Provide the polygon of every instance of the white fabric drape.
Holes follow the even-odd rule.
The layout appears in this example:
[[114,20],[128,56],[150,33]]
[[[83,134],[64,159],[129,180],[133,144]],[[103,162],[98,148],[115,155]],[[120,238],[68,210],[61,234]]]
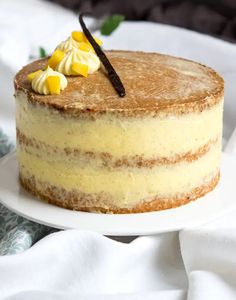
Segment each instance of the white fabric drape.
[[[0,299],[44,300],[53,299],[115,300],[122,299],[137,300],[141,299],[186,300],[236,299],[236,212],[234,211],[228,215],[202,228],[172,233],[161,234],[154,236],[140,237],[129,243],[121,243],[95,233],[76,230],[63,231],[49,235],[24,253],[11,256],[0,257]],[[50,52],[60,40],[66,38],[70,31],[79,28],[77,18],[74,14],[52,4],[34,0],[0,0],[0,126],[14,141],[14,108],[12,79],[18,68],[27,63],[30,55],[36,55],[39,45],[44,47]],[[236,49],[235,45],[184,30],[158,24],[126,22],[112,36],[103,38],[105,48],[115,48],[164,52],[193,59],[209,65],[222,73],[226,80],[226,93],[224,135],[225,139],[229,138],[236,123],[236,93],[235,89],[236,71]],[[236,148],[232,142],[231,150]]]

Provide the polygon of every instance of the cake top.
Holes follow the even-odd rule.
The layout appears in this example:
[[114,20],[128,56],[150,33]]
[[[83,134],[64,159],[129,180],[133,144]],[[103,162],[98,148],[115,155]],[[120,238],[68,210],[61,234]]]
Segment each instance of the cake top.
[[28,95],[28,99],[32,102],[38,103],[52,107],[65,113],[75,115],[83,113],[94,113],[115,112],[127,115],[149,114],[157,113],[163,111],[167,112],[174,111],[181,113],[192,111],[200,111],[215,104],[222,98],[224,91],[224,83],[222,78],[212,69],[198,63],[180,58],[154,53],[150,53],[127,51],[106,51],[106,54],[120,77],[126,89],[126,95],[123,99],[119,97],[108,79],[106,73],[102,67],[96,72],[87,77],[73,76],[67,77],[68,83],[67,88],[57,95],[41,95],[34,92],[28,79],[27,75],[40,69],[46,68],[48,62],[48,58],[35,61],[28,65],[18,72],[15,78],[15,85],[16,91],[22,90]]

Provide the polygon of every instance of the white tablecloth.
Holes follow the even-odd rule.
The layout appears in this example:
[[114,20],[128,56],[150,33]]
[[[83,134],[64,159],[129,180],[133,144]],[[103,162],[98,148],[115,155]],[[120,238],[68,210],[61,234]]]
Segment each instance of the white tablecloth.
[[[236,212],[232,210],[230,214],[201,228],[138,238],[129,243],[122,243],[95,233],[76,230],[62,231],[49,235],[21,254],[0,257],[0,299],[20,299],[24,300],[45,299],[130,299],[197,300],[236,299]],[[0,0],[0,128],[14,141],[14,110],[12,78],[16,70],[27,62],[30,54],[36,54],[38,46],[43,46],[50,52],[59,41],[67,36],[70,31],[79,27],[76,16],[62,8],[35,0]],[[198,60],[213,67],[222,73],[226,79],[225,139],[229,138],[235,125],[236,104],[234,103],[236,70],[236,47],[231,44],[186,31],[155,24],[134,23],[130,22],[124,24],[110,37],[103,38],[105,48],[139,49],[164,52]],[[231,151],[235,144],[231,143]]]

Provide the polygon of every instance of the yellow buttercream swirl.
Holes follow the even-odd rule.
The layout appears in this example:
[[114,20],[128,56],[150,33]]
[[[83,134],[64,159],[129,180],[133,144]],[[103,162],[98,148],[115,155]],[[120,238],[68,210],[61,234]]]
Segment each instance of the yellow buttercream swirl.
[[69,37],[64,41],[59,44],[56,48],[57,49],[58,49],[64,52],[67,52],[73,49],[74,48],[79,48],[79,43],[76,41],[70,36],[71,37]]
[[43,71],[38,73],[33,79],[31,85],[32,83],[32,89],[37,93],[46,95],[51,93],[50,92],[48,85],[46,81],[49,76],[55,76],[59,77],[60,81],[60,90],[64,90],[67,86],[67,81],[66,77],[62,74],[58,72],[53,70],[52,68],[48,66],[46,70]]
[[87,52],[88,51],[83,51],[74,47],[72,47],[72,49],[68,51],[56,67],[55,69],[59,72],[64,74],[67,75],[74,75],[74,73],[72,69],[72,65],[75,63],[79,63],[88,66],[88,72],[89,74],[93,73],[99,69],[100,65],[100,61],[97,55],[91,51]]

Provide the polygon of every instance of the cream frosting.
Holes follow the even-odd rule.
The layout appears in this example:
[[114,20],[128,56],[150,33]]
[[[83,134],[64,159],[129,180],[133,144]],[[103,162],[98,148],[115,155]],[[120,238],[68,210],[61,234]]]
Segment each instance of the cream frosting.
[[99,69],[100,65],[100,61],[97,55],[90,51],[89,52],[80,50],[75,48],[76,47],[72,47],[72,49],[68,51],[56,67],[57,71],[66,75],[74,75],[72,69],[72,64],[77,63],[83,64],[88,66],[88,72],[89,74],[93,73]]
[[79,48],[79,43],[76,41],[75,41],[71,36],[66,39],[66,40],[61,42],[56,48],[57,49],[58,49],[64,52],[67,52],[73,49],[74,48]]
[[50,94],[50,93],[46,80],[49,76],[56,76],[60,78],[60,90],[62,90],[66,88],[67,86],[67,81],[66,77],[62,74],[58,72],[53,70],[52,68],[48,66],[43,72],[39,72],[33,79],[31,84],[34,91],[40,94],[44,94],[45,95]]

